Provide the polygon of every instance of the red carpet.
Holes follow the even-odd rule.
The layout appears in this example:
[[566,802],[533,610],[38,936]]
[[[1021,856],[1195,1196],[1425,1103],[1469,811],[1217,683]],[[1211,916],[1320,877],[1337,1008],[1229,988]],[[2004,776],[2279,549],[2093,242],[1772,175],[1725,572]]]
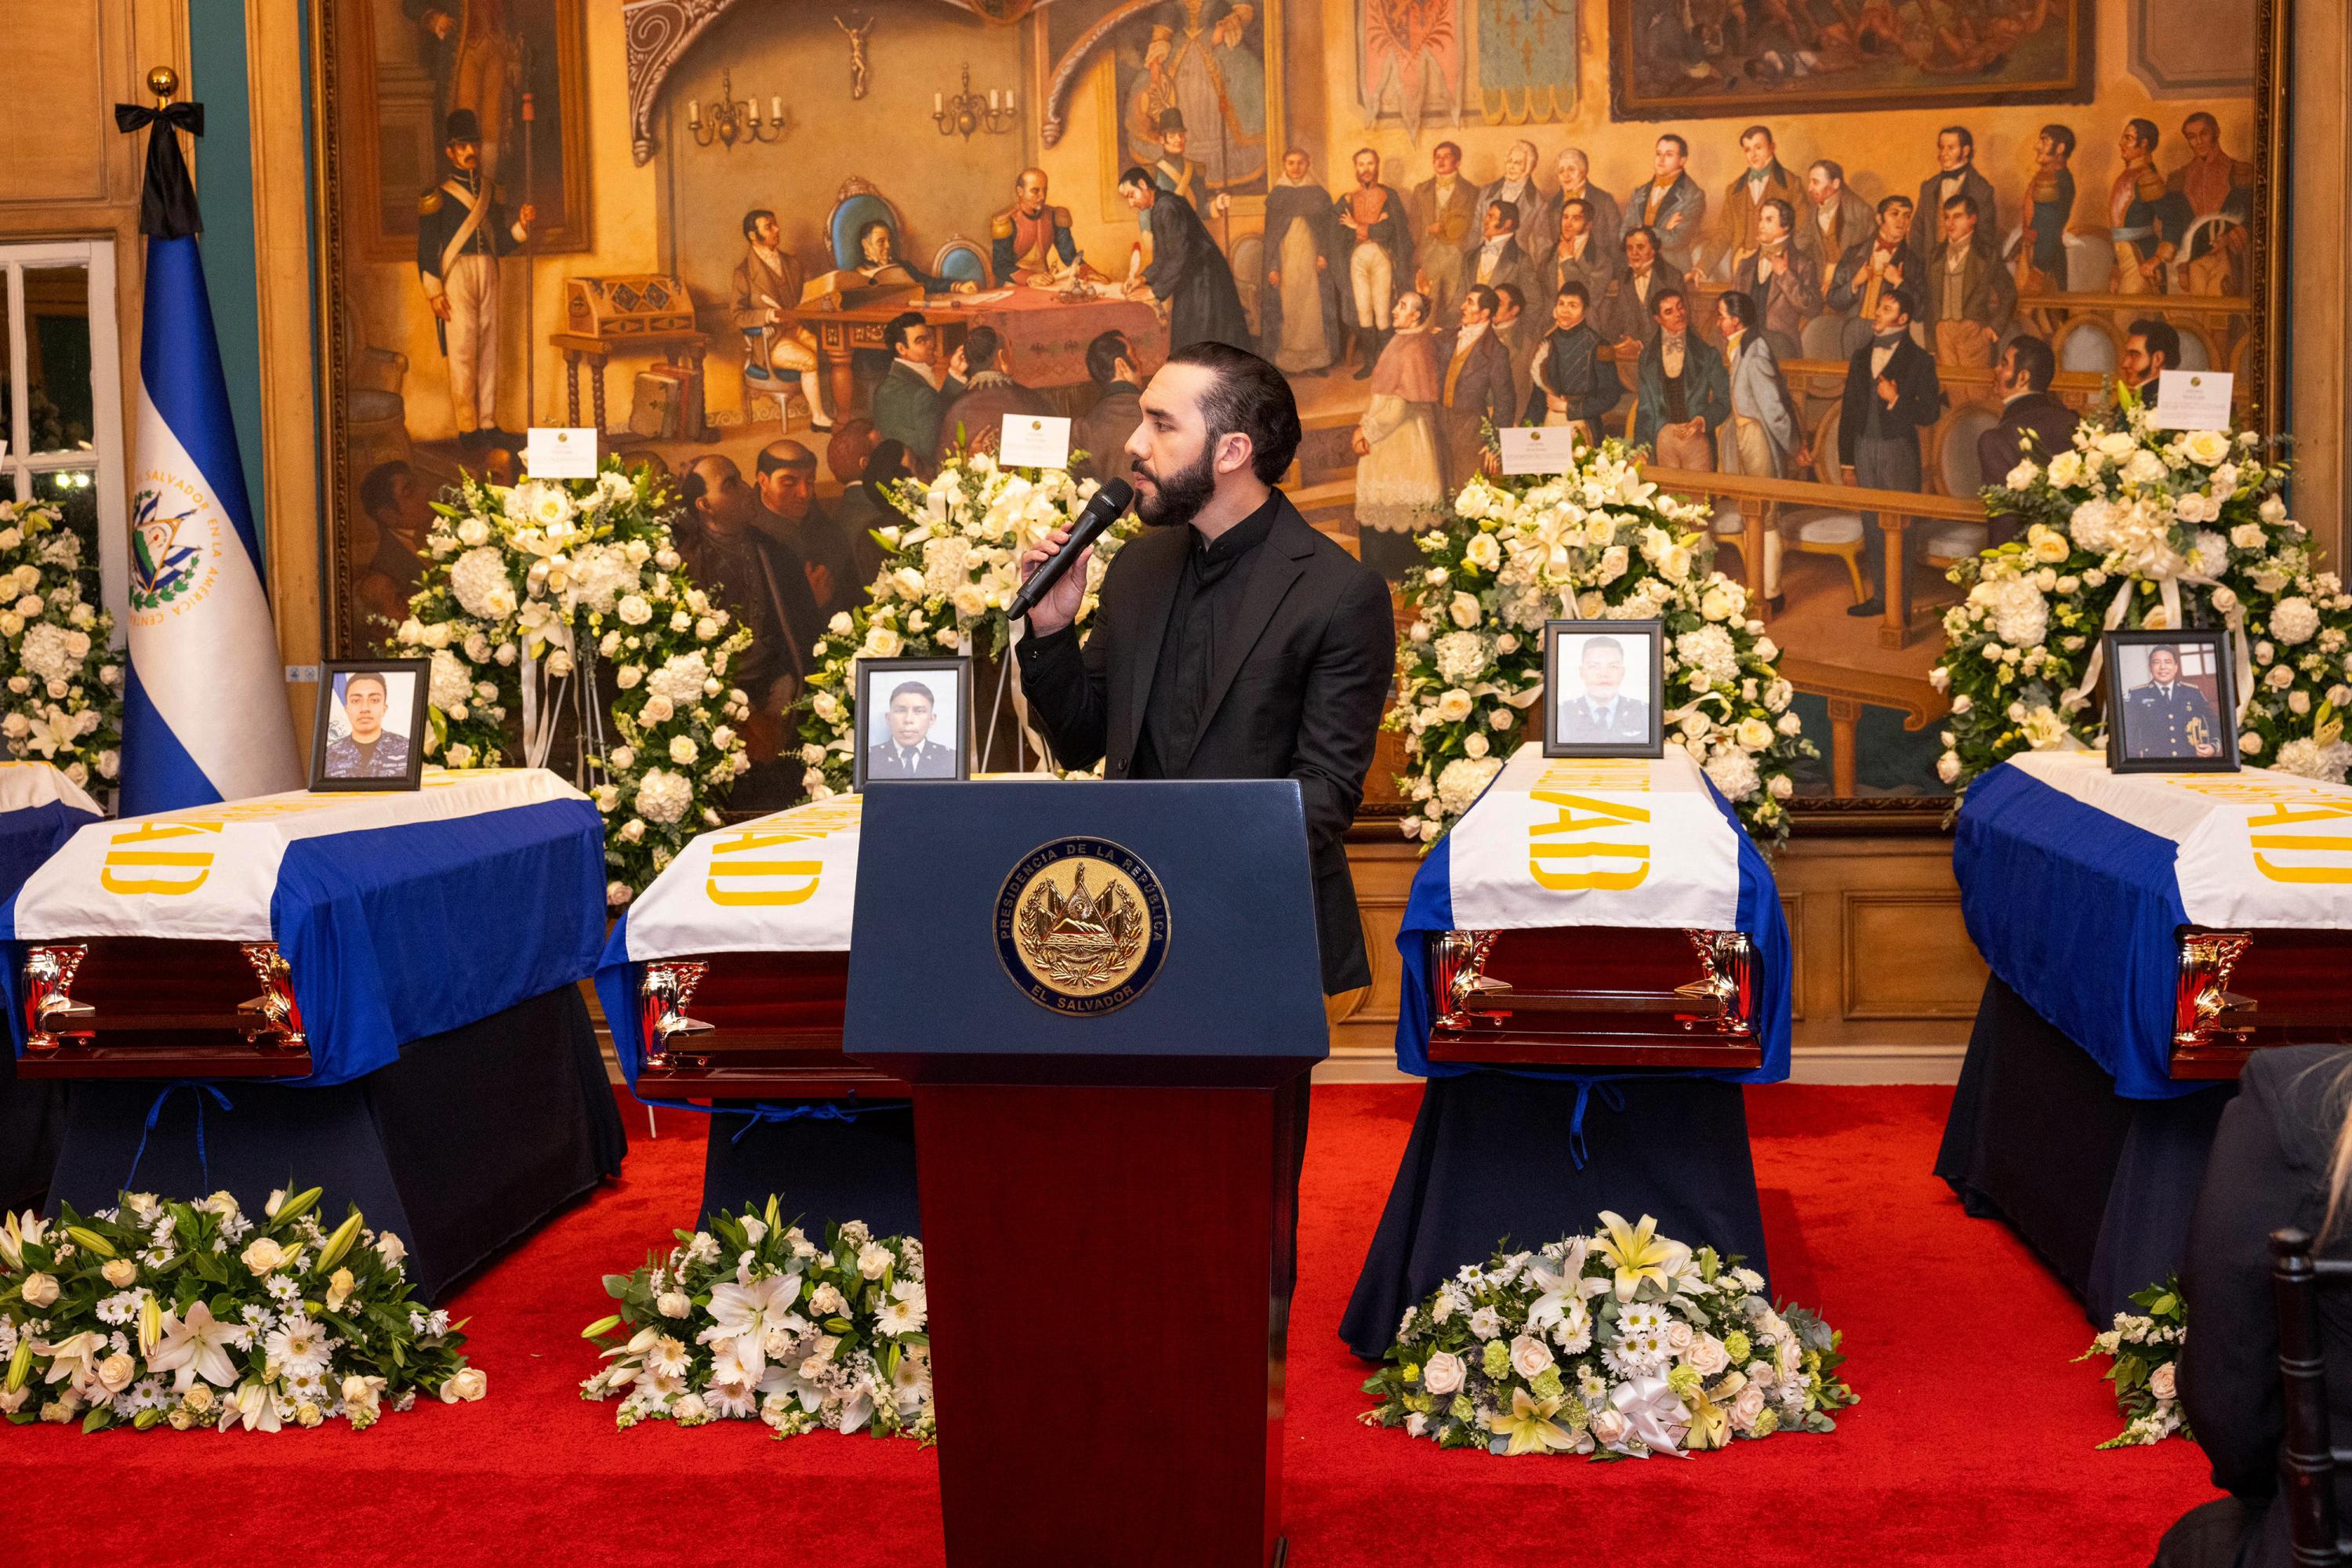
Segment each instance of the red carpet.
[[[1756,1157],[1779,1287],[1845,1330],[1850,1379],[1864,1399],[1831,1437],[1783,1436],[1695,1459],[1609,1465],[1454,1453],[1359,1426],[1360,1367],[1337,1343],[1336,1326],[1410,1124],[1416,1088],[1336,1088],[1318,1091],[1303,1205],[1302,1276],[1293,1325],[1286,1521],[1300,1567],[1571,1557],[1587,1562],[2139,1566],[2168,1521],[2210,1493],[2200,1452],[2185,1443],[2102,1455],[2093,1448],[2119,1426],[2094,1364],[2069,1365],[2090,1332],[2078,1310],[2004,1228],[1967,1219],[1929,1171],[1948,1090],[1782,1087],[1749,1091]],[[364,1434],[95,1436],[53,1427],[0,1429],[7,1510],[0,1557],[12,1563],[301,1562],[474,1563],[820,1563],[834,1568],[940,1563],[935,1460],[910,1444],[820,1435],[778,1443],[755,1425],[614,1432],[610,1406],[578,1401],[575,1384],[595,1364],[576,1333],[605,1309],[598,1275],[633,1263],[686,1216],[699,1192],[701,1124],[666,1111],[659,1141],[644,1142],[645,1112],[633,1107],[627,1177],[548,1227],[452,1304],[472,1325],[491,1396],[477,1405],[422,1407]]]

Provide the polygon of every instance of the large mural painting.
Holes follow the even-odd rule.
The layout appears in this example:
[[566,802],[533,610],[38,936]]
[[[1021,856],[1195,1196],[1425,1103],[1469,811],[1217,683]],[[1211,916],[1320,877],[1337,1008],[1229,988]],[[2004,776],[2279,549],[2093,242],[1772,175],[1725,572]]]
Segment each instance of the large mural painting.
[[[1397,577],[1497,425],[1570,422],[1643,443],[1679,489],[1717,500],[1717,563],[1759,590],[1821,762],[1804,789],[1824,809],[1935,811],[1942,569],[1998,529],[1977,500],[2021,392],[2074,411],[2154,365],[2230,370],[2255,418],[2273,418],[2277,110],[2268,0],[318,0],[331,416],[333,637],[341,653],[373,647],[404,612],[434,498],[466,470],[508,478],[531,424],[599,424],[608,447],[666,469],[692,499],[688,527],[765,532],[804,574],[750,618],[791,642],[855,595],[880,487],[1015,409],[1071,414],[1100,472],[1115,472],[1139,387],[1177,341],[1211,334],[1256,346],[1292,377],[1309,430],[1289,488],[1314,521]],[[1748,374],[1731,333],[1771,345],[1779,380]],[[774,710],[749,732],[772,753],[782,737]],[[1454,351],[1490,334],[1504,358]]]

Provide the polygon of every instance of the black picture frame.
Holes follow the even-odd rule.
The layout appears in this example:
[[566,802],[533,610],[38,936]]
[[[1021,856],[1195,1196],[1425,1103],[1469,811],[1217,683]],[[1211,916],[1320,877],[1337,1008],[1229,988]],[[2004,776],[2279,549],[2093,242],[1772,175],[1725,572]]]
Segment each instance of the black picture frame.
[[[322,666],[310,758],[309,788],[313,792],[410,792],[421,788],[431,670],[430,659],[356,659],[329,661]],[[350,677],[372,674],[384,679],[386,707],[385,735],[406,742],[403,771],[397,774],[335,775],[330,772],[329,749],[341,736],[335,731],[334,719],[341,710]],[[404,703],[406,721],[404,731],[390,722],[392,716],[402,711]],[[397,689],[405,681],[405,692]]]
[[[1658,758],[1664,754],[1664,627],[1662,620],[1599,620],[1559,619],[1544,625],[1544,755],[1548,757],[1601,757]],[[1645,709],[1639,734],[1590,740],[1567,738],[1562,708],[1565,700],[1564,654],[1572,647],[1579,656],[1592,638],[1605,637],[1623,643],[1638,640],[1645,647],[1646,673],[1634,670],[1629,657],[1626,687],[1643,693]]]
[[[2102,642],[2105,682],[2108,766],[2115,773],[2233,773],[2242,769],[2235,721],[2237,700],[2231,635],[2226,629],[2195,630],[2118,630],[2105,632]],[[2158,647],[2172,647],[2183,667],[2177,683],[2213,707],[2214,756],[2132,755],[2133,705],[2128,699],[2136,679],[2147,683],[2147,662]],[[2189,647],[2201,647],[2208,670],[2191,670],[2180,653]],[[2126,660],[2126,651],[2148,649],[2136,660]],[[2214,689],[2209,695],[2199,683],[2210,678]],[[2154,722],[2154,713],[2138,722]],[[2195,725],[2199,715],[2186,721]]]
[[[973,660],[968,657],[859,658],[854,664],[852,701],[854,788],[861,794],[873,783],[884,784],[967,781],[971,775],[973,750]],[[925,734],[924,744],[936,746],[941,720],[951,728],[954,759],[953,773],[874,775],[872,754],[886,744],[871,738],[872,697],[877,681],[899,682],[920,676],[950,677],[955,696],[952,713],[935,716],[932,729]],[[929,682],[935,710],[940,706],[937,686]]]

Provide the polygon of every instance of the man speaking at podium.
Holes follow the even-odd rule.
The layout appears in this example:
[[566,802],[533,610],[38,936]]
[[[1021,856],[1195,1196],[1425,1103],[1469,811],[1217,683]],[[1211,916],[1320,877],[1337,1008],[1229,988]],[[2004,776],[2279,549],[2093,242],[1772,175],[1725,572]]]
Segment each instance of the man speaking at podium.
[[[1314,879],[1323,988],[1327,995],[1370,984],[1370,969],[1342,840],[1360,804],[1394,664],[1394,622],[1384,580],[1310,526],[1275,486],[1297,450],[1302,429],[1290,387],[1274,365],[1239,348],[1205,341],[1173,352],[1140,396],[1142,420],[1126,444],[1145,532],[1128,542],[1108,568],[1083,650],[1073,626],[1087,577],[1083,555],[1033,609],[1018,653],[1026,699],[1061,763],[1077,768],[1105,758],[1108,780],[1297,779],[1300,784]],[[1285,1092],[1299,1162],[1304,1156],[1308,1078],[1301,1073]],[[1024,559],[1024,576],[1051,556],[1067,538],[1061,530]],[[1295,1164],[1294,1229],[1285,1278],[1295,1272]]]

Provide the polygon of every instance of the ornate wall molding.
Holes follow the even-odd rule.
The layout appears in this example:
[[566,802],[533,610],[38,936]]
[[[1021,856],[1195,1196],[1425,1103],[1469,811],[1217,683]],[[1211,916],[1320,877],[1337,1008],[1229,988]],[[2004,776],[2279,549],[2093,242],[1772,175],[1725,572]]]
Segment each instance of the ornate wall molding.
[[[642,166],[651,160],[655,145],[652,129],[654,109],[672,68],[715,22],[738,5],[740,0],[630,0],[622,8],[634,163]],[[1050,0],[940,0],[944,4],[995,25],[1013,26]]]

